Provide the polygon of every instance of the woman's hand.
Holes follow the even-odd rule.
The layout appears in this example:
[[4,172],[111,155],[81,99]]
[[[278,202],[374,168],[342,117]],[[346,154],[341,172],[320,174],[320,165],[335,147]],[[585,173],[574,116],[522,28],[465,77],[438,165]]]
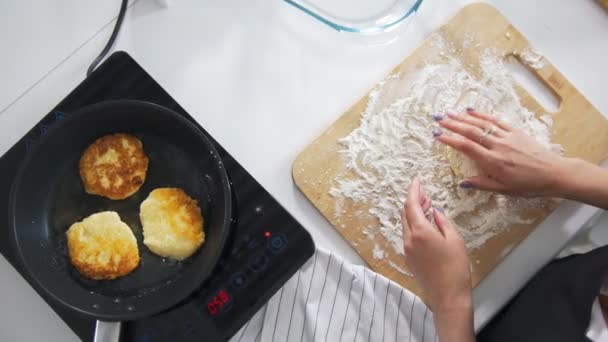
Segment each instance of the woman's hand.
[[460,187],[467,188],[472,188],[529,197],[534,196],[559,196],[563,191],[563,183],[570,167],[567,159],[546,149],[522,131],[511,127],[490,116],[468,109],[467,113],[457,114],[448,112],[447,117],[436,115],[435,119],[442,127],[455,134],[436,134],[437,140],[459,151],[476,162],[483,174],[463,180]]
[[471,297],[471,283],[470,266],[464,242],[445,215],[437,209],[433,208],[432,213],[436,227],[428,220],[425,214],[431,207],[431,201],[421,188],[418,179],[414,179],[410,187],[406,204],[402,212],[403,235],[406,259],[406,263],[423,289],[433,310],[438,310],[463,306],[470,307]]
[[[440,341],[456,341],[463,342],[474,341],[472,294],[470,266],[464,243],[462,239],[449,221],[440,210],[433,208],[430,198],[422,190],[418,179],[414,179],[411,183],[406,204],[401,213],[402,220],[404,245],[407,264],[422,288],[434,314],[435,324]],[[425,213],[431,210],[436,227],[427,219]]]

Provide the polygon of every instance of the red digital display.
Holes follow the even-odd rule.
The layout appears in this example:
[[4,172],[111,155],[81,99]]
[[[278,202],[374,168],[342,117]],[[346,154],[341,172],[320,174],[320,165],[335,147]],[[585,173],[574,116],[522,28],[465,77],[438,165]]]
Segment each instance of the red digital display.
[[217,295],[208,302],[207,307],[209,314],[213,316],[218,314],[222,309],[231,299],[228,293],[224,290],[220,290]]

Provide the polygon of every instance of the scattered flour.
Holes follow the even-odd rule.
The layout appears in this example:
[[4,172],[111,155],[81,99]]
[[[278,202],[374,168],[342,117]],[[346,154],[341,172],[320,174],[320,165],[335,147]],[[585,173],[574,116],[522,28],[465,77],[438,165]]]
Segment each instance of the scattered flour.
[[528,47],[521,51],[519,55],[522,61],[529,66],[534,69],[542,69],[545,64],[543,55],[539,52],[532,48]]
[[381,249],[379,245],[375,244],[374,247],[373,251],[373,255],[374,259],[378,259],[376,260],[382,259],[384,258],[384,254],[385,254],[383,249]]
[[396,270],[404,275],[409,276],[413,276],[413,274],[411,273],[399,266],[395,263],[393,261],[389,261],[389,265]]
[[[432,36],[436,57],[428,61],[418,72],[390,75],[372,91],[358,128],[339,141],[347,170],[338,176],[329,192],[340,201],[344,199],[369,205],[368,214],[379,221],[373,232],[368,227],[362,233],[372,239],[378,230],[393,247],[396,253],[403,254],[402,232],[400,214],[411,180],[417,175],[435,205],[444,208],[448,216],[454,220],[469,249],[476,249],[511,224],[532,222],[525,216],[529,209],[550,206],[549,200],[516,198],[479,191],[462,190],[457,186],[459,179],[448,166],[448,148],[435,142],[431,132],[438,127],[431,117],[432,113],[444,113],[449,110],[462,112],[469,107],[494,115],[510,125],[522,129],[548,148],[558,149],[550,142],[552,119],[547,116],[540,120],[530,111],[522,106],[514,88],[514,81],[503,64],[503,56],[493,48],[481,52],[479,67],[464,63],[457,57],[464,47],[451,47],[439,34]],[[373,257],[380,257],[381,251],[377,245]],[[468,41],[467,45],[478,46]]]

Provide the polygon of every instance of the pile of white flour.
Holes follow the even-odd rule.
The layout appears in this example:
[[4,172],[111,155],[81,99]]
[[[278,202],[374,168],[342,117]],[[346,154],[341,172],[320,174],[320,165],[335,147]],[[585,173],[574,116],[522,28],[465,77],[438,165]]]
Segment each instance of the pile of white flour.
[[[369,238],[380,232],[391,244],[397,253],[403,254],[402,232],[400,215],[411,180],[416,176],[420,178],[425,191],[429,194],[435,206],[443,207],[449,217],[454,220],[469,249],[478,248],[487,240],[513,223],[529,223],[525,215],[526,209],[547,205],[543,200],[531,200],[515,198],[472,190],[463,190],[458,187],[459,179],[453,174],[446,157],[447,148],[433,139],[433,131],[438,127],[430,115],[450,111],[462,112],[468,107],[494,115],[512,126],[521,128],[548,148],[556,148],[550,142],[552,121],[550,116],[536,117],[534,113],[522,106],[514,88],[514,81],[503,64],[503,56],[495,50],[481,51],[478,70],[473,72],[473,65],[463,65],[460,59],[452,57],[462,50],[447,45],[438,34],[432,38],[438,56],[417,71],[403,75],[393,75],[383,82],[371,93],[367,107],[361,118],[360,126],[340,141],[347,170],[336,179],[329,193],[340,200],[346,199],[369,205],[369,214],[378,219],[379,226],[366,229],[363,233]],[[379,249],[373,255],[385,255]]]

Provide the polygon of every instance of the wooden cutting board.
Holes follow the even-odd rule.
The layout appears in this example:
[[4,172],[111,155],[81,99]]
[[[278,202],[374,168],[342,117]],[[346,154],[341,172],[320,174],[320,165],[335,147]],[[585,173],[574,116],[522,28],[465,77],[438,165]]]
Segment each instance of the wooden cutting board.
[[[423,296],[413,277],[403,274],[401,270],[406,269],[404,257],[396,253],[386,240],[378,233],[373,240],[363,236],[363,229],[370,225],[379,226],[378,221],[372,218],[361,218],[356,212],[362,210],[366,213],[369,206],[346,201],[343,205],[336,203],[336,199],[328,194],[337,175],[344,171],[344,164],[339,152],[343,148],[336,142],[358,127],[361,116],[368,102],[368,94],[355,104],[297,157],[293,164],[293,178],[295,183],[304,194],[374,270]],[[554,124],[553,140],[564,147],[566,155],[579,157],[597,164],[608,155],[608,122],[564,77],[555,67],[545,59],[544,66],[537,70],[530,68],[561,100],[559,111],[553,114]],[[479,51],[490,47],[515,55],[529,46],[528,41],[494,8],[484,3],[475,3],[464,8],[438,31],[445,39],[459,46],[472,31],[480,46],[465,49],[462,54],[463,64],[477,63]],[[534,223],[527,225],[514,225],[489,240],[477,250],[470,252],[474,286],[496,266],[513,247],[527,237],[532,230],[550,213],[550,209],[536,211]],[[428,38],[424,43],[390,73],[404,77],[423,66],[433,48]],[[517,90],[523,104],[539,116],[548,113],[520,86]],[[374,259],[372,251],[376,243],[388,254],[381,260]],[[337,204],[341,206],[342,214],[336,215]]]

